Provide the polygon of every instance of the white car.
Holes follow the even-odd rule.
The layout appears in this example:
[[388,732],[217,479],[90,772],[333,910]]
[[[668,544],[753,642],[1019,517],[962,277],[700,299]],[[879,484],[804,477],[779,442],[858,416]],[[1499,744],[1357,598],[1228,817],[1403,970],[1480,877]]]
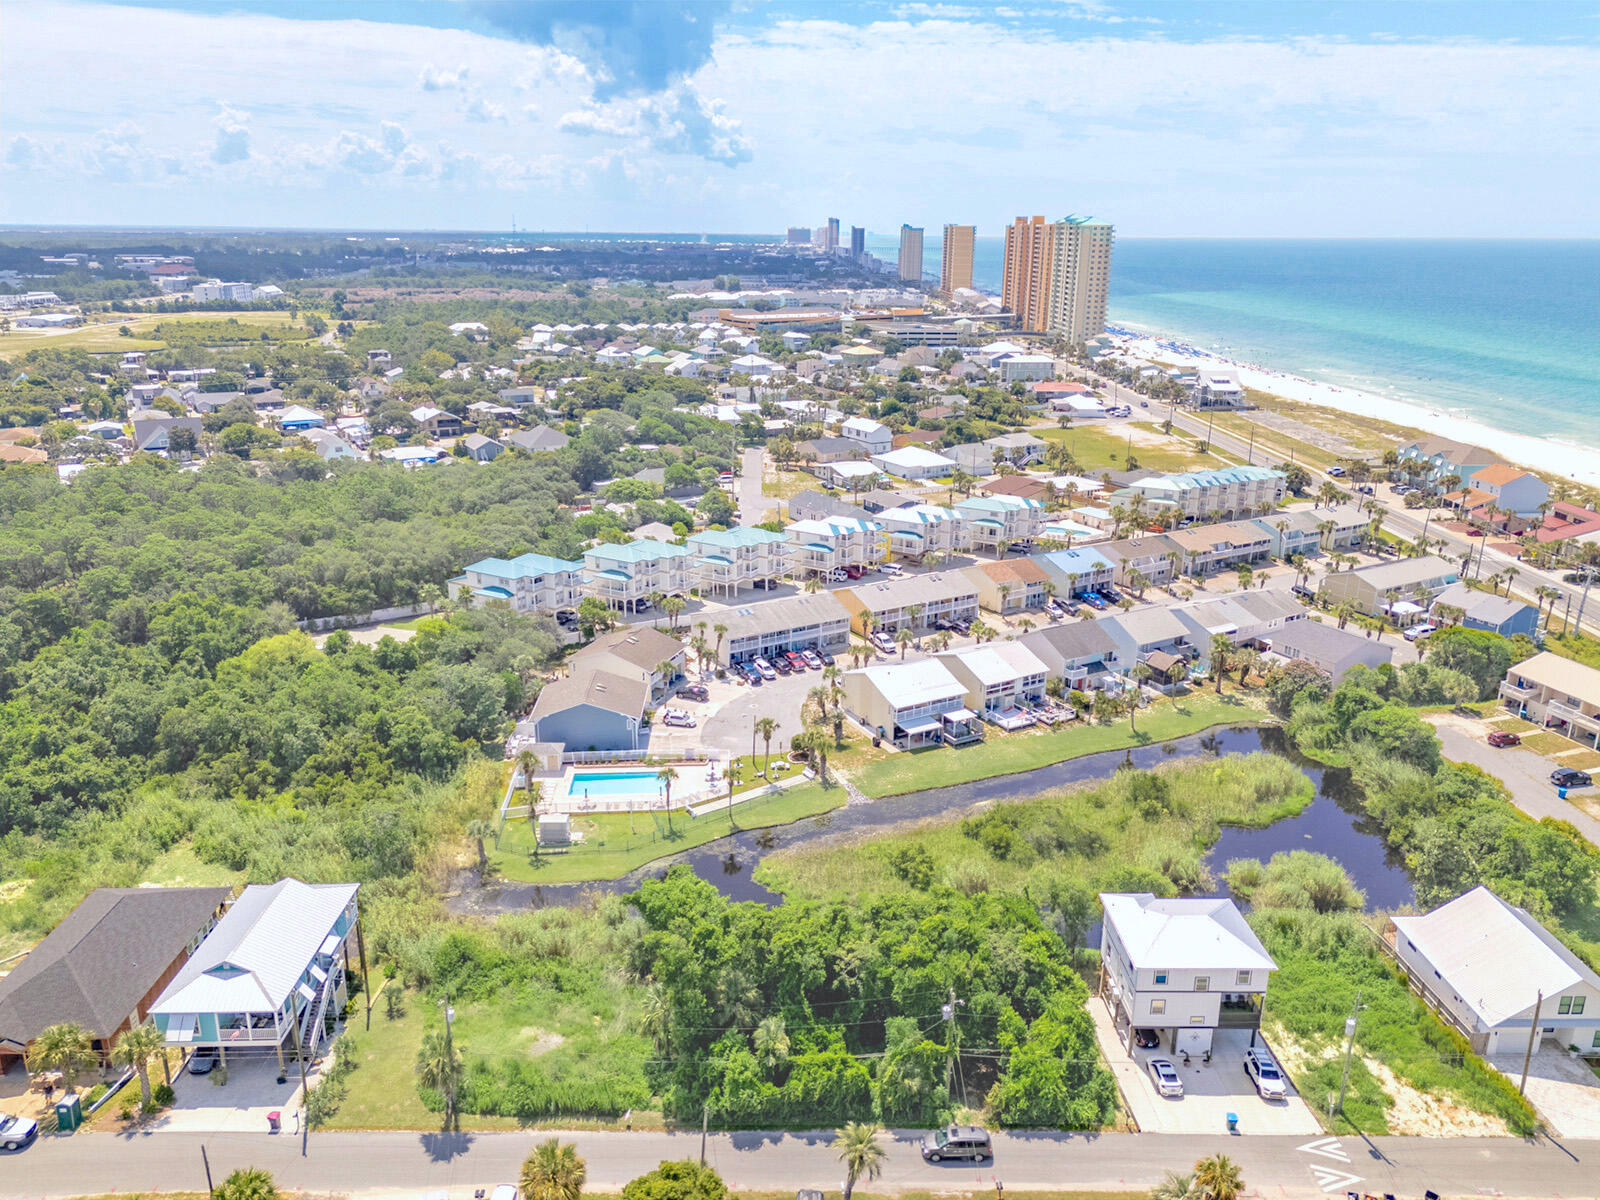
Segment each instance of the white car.
[[0,1114],[0,1147],[7,1151],[14,1151],[30,1145],[37,1135],[38,1125],[36,1121],[30,1118]]
[[902,567],[895,563],[886,563],[881,565],[881,570],[887,575],[891,577],[899,577],[903,575],[904,571]]
[[1244,1056],[1244,1070],[1255,1086],[1260,1096],[1266,1099],[1284,1099],[1287,1095],[1287,1085],[1284,1077],[1270,1054],[1262,1049],[1248,1049]]
[[777,679],[777,672],[769,661],[763,657],[758,657],[753,660],[753,664],[756,668],[764,680],[771,681]]
[[697,725],[695,718],[686,710],[668,707],[662,711],[662,720],[665,725],[689,728],[693,728]]
[[1425,623],[1408,628],[1404,633],[1406,641],[1416,642],[1426,637],[1435,631],[1436,627],[1429,623]]
[[1146,1065],[1158,1093],[1164,1097],[1182,1097],[1184,1092],[1183,1085],[1173,1063],[1165,1058],[1151,1058]]
[[1343,477],[1346,473],[1345,468],[1335,465],[1327,468],[1326,474],[1332,477]]

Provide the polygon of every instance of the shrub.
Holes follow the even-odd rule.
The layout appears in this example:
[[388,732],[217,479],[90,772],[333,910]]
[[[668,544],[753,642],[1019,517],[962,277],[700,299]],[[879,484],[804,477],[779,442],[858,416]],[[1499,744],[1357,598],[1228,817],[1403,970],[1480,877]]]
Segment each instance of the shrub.
[[158,1106],[165,1107],[171,1106],[175,1101],[174,1089],[169,1084],[161,1083],[153,1087],[152,1096],[153,1100]]

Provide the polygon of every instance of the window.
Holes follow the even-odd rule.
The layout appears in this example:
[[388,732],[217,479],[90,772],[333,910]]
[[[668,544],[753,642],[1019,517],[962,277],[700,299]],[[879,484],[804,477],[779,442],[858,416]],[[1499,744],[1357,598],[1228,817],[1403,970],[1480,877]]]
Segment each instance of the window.
[[1149,1003],[1149,1010],[1152,1015],[1159,1015],[1165,1012],[1165,999],[1152,999]]
[[1204,1016],[1200,1014],[1190,1015],[1189,1024],[1193,1026],[1199,1026],[1204,1024]]
[[1558,1011],[1560,1015],[1566,1015],[1572,1012],[1572,997],[1565,996],[1560,999]]
[[1205,992],[1209,990],[1209,976],[1196,976],[1194,983],[1194,991],[1199,992]]
[[1252,981],[1252,972],[1245,970],[1237,971],[1236,980],[1236,985],[1241,986],[1248,986]]
[[1586,1005],[1586,997],[1582,996],[1577,996],[1572,998],[1572,1004],[1571,1011],[1572,1015],[1579,1015],[1583,1013]]
[[1157,985],[1165,985],[1167,982],[1167,973],[1156,973],[1154,977],[1154,983]]
[[1600,1030],[1597,1030],[1592,1041],[1592,1046],[1595,1048],[1600,1049]]

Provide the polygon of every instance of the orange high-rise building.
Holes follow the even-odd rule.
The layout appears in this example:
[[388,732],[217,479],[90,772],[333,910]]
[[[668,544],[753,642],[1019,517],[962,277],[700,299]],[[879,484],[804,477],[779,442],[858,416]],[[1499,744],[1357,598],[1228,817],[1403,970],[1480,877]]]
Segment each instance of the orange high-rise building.
[[975,241],[975,226],[946,224],[943,231],[940,291],[948,297],[958,288],[970,289],[972,285]]
[[1001,303],[1016,316],[1019,330],[1060,333],[1073,342],[1083,342],[1104,331],[1104,327],[1114,229],[1109,223],[1075,215],[1053,223],[1039,216],[1017,219],[1007,228]]

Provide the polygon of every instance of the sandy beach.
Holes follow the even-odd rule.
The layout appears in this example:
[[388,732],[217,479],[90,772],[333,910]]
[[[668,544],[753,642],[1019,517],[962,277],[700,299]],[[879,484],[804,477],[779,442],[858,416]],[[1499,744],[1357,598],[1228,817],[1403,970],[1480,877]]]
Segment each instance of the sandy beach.
[[1247,387],[1292,400],[1377,419],[1488,448],[1519,465],[1542,472],[1563,475],[1585,485],[1600,486],[1600,450],[1500,429],[1413,401],[1392,398],[1328,384],[1201,350],[1176,339],[1142,331],[1136,336],[1114,339],[1125,354],[1145,360],[1206,362],[1237,368],[1241,382]]

